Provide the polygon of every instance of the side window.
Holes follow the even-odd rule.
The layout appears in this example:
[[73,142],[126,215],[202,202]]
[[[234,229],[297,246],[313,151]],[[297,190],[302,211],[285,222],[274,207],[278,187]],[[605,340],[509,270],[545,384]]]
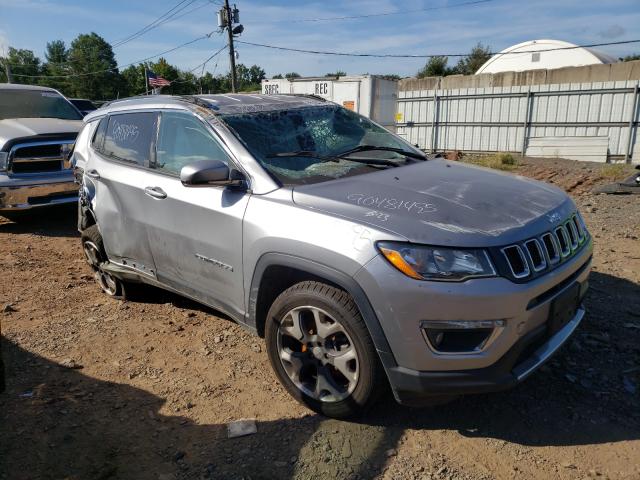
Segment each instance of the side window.
[[103,147],[106,129],[108,121],[108,117],[103,117],[100,121],[97,127],[92,141],[92,145],[95,150],[101,151]]
[[106,155],[142,166],[149,166],[154,148],[158,114],[145,112],[143,113],[115,114],[109,117],[105,135],[104,145],[101,151]]
[[172,112],[163,112],[161,116],[155,169],[178,175],[183,166],[198,160],[218,160],[228,163],[228,156],[217,141],[207,129],[203,123],[190,113]]

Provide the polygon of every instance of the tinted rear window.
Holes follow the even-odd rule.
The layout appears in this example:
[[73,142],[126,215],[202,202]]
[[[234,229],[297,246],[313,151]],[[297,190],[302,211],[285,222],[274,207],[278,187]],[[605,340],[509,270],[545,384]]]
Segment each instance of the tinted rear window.
[[75,106],[81,110],[86,111],[92,111],[97,109],[97,108],[91,101],[87,100],[71,99],[73,100],[70,100]]
[[143,166],[149,165],[154,147],[157,121],[157,113],[133,113],[131,114],[120,114],[110,116],[106,130],[104,145],[102,149],[105,154],[116,158]]
[[92,142],[93,147],[98,150],[102,150],[104,142],[105,134],[108,121],[108,116],[101,119],[99,124],[94,134]]

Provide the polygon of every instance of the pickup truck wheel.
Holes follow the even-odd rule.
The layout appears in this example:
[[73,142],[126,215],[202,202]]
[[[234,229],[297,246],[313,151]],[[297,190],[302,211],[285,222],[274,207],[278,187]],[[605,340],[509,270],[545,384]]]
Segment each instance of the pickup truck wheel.
[[278,296],[268,312],[265,329],[266,345],[271,363],[280,381],[292,396],[316,412],[335,418],[345,418],[362,412],[374,402],[386,385],[386,380],[371,338],[354,301],[346,292],[320,282],[306,281],[294,285]]
[[126,295],[125,283],[102,268],[102,264],[108,260],[104,247],[102,238],[99,231],[98,226],[95,224],[82,231],[81,238],[84,255],[87,262],[94,271],[96,280],[103,292],[110,297],[125,299]]

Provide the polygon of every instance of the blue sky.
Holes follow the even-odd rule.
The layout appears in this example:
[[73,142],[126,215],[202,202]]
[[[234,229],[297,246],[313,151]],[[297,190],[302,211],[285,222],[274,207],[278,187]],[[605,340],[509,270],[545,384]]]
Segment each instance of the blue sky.
[[[525,40],[551,38],[580,44],[608,42],[640,38],[640,0],[531,0],[527,1],[495,0],[471,6],[449,7],[470,0],[354,0],[348,1],[236,0],[245,29],[241,40],[298,48],[367,53],[402,53],[417,54],[466,53],[478,40],[497,51]],[[59,1],[51,0],[0,0],[0,54],[8,45],[32,50],[42,58],[46,41],[62,38],[68,45],[77,34],[94,31],[109,41],[115,42],[140,29],[176,4],[178,0],[135,1],[111,0]],[[239,62],[250,65],[256,63],[263,67],[269,75],[294,71],[304,75],[320,75],[340,69],[352,74],[371,73],[395,73],[405,76],[414,74],[425,62],[420,59],[376,59],[315,56],[238,44]],[[185,12],[201,5],[196,11],[161,26],[115,50],[117,62],[124,65],[166,50],[216,29],[215,13],[218,9],[217,0],[196,0]],[[169,61],[183,69],[192,69],[225,43],[225,37],[214,33],[212,37],[166,55]],[[450,6],[442,9],[379,17],[333,21],[298,22],[302,19],[374,14]],[[604,52],[617,56],[640,52],[639,44],[600,48]],[[228,70],[228,55],[220,55],[217,65],[214,58],[205,69],[219,74]]]

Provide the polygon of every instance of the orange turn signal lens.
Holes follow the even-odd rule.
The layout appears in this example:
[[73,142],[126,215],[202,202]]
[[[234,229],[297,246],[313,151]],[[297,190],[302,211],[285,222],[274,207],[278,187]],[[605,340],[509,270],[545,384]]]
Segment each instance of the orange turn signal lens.
[[380,247],[380,250],[388,261],[399,270],[406,275],[410,277],[415,279],[422,280],[423,278],[420,274],[415,271],[404,259],[399,252],[384,247]]

